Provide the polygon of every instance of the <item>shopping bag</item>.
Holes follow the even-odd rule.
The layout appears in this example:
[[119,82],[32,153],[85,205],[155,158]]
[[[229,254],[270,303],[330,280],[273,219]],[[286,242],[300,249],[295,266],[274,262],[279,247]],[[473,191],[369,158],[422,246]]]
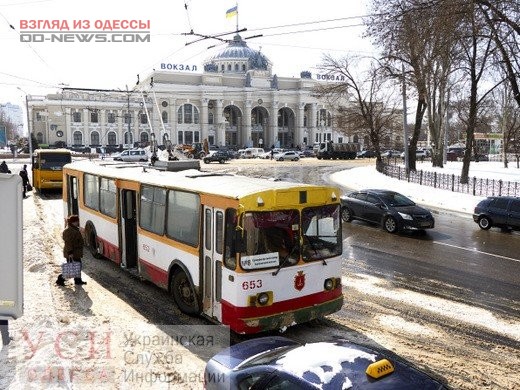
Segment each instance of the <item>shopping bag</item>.
[[29,183],[27,183],[26,190],[28,191],[32,191],[33,189],[32,185]]
[[81,276],[81,264],[80,262],[72,261],[73,262],[68,262],[64,263],[61,265],[62,269],[62,275],[64,279],[75,278],[80,278]]

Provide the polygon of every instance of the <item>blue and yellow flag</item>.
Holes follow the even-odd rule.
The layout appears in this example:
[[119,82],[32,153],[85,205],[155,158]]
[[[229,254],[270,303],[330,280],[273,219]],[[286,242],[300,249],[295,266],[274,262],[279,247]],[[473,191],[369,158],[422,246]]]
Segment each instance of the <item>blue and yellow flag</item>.
[[238,14],[237,6],[234,6],[226,11],[226,18],[230,18]]

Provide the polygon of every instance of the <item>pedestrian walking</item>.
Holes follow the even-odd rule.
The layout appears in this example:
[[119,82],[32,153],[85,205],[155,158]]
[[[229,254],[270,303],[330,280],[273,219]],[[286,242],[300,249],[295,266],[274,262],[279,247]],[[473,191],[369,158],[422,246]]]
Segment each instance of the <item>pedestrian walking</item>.
[[27,165],[23,165],[23,168],[20,170],[19,175],[20,175],[22,179],[23,193],[23,198],[27,198],[26,193],[28,188],[29,180],[27,170]]
[[[76,215],[70,215],[67,220],[67,226],[63,232],[62,237],[64,241],[63,255],[67,261],[82,262],[84,240],[79,228],[79,217]],[[56,284],[60,286],[64,286],[65,279],[61,273],[56,280]],[[80,277],[73,278],[76,285],[83,285],[87,283],[81,279],[81,274]]]

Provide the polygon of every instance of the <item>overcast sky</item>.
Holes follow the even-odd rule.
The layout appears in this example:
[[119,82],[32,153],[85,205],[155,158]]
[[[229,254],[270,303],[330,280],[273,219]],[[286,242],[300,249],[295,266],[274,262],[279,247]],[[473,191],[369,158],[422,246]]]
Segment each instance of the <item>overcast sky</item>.
[[[133,2],[118,0],[0,0],[0,45],[2,53],[0,64],[0,103],[10,101],[15,104],[24,104],[24,95],[17,87],[31,94],[53,93],[63,84],[72,87],[111,89],[134,87],[138,73],[143,80],[153,69],[160,69],[161,63],[195,65],[201,73],[203,61],[223,46],[222,42],[213,39],[185,45],[198,37],[182,35],[192,30],[199,34],[210,35],[234,31],[236,27],[236,18],[226,18],[226,11],[236,4],[231,0],[181,0]],[[365,1],[325,0],[318,2],[279,1],[274,0],[252,1],[238,1],[238,16],[239,28],[248,28],[242,33],[243,38],[260,34],[264,36],[247,41],[252,48],[259,49],[273,62],[273,72],[280,77],[299,77],[301,70],[309,70],[315,75],[324,52],[339,58],[349,53],[371,55],[370,41],[362,38],[363,30],[361,16],[366,15]],[[70,30],[62,30],[57,33],[80,33],[72,21],[79,20],[94,26],[97,20],[135,20],[150,21],[150,42],[116,43],[75,42],[33,42],[39,38],[34,31],[46,30],[45,38],[50,38],[49,28],[41,29],[23,28],[23,20],[66,21]],[[98,33],[104,32],[91,28],[87,31]],[[232,38],[232,33],[222,38]],[[218,47],[208,49],[212,44]]]

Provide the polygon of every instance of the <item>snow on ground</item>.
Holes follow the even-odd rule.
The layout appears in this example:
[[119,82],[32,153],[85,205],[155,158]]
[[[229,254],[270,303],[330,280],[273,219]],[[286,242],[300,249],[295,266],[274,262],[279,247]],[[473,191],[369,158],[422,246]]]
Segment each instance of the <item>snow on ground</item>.
[[[153,340],[167,340],[162,329],[150,323],[137,312],[120,299],[89,278],[86,286],[76,288],[70,285],[64,288],[57,288],[53,282],[59,271],[61,260],[61,233],[62,227],[61,200],[52,200],[43,207],[43,200],[30,194],[24,201],[24,315],[16,321],[10,321],[10,331],[13,339],[8,346],[0,346],[0,389],[85,389],[108,388],[117,389],[152,388],[202,388],[201,377],[205,363],[201,358],[178,345],[169,345],[159,350],[164,352],[163,359],[173,359],[170,371],[164,371],[164,364],[157,362],[156,349],[147,349],[141,336],[146,336]],[[331,179],[340,185],[351,189],[368,188],[387,188],[394,189],[425,205],[470,214],[474,206],[481,198],[434,189],[389,178],[375,171],[375,167],[371,165],[347,170],[333,174]],[[511,168],[506,169],[499,163],[485,162],[471,165],[470,176],[501,178],[512,181],[519,181],[520,171],[511,164]],[[461,163],[449,162],[443,172],[460,173]],[[16,174],[24,162],[20,160],[13,164],[8,162],[11,170]],[[129,368],[136,369],[137,377],[128,375]],[[422,163],[419,168],[428,170],[428,163]],[[131,335],[139,337],[132,340]]]
[[[437,189],[388,177],[376,171],[375,166],[371,165],[343,171],[331,175],[331,179],[339,185],[345,186],[351,189],[381,188],[394,190],[403,194],[418,203],[427,207],[468,214],[472,213],[477,203],[484,198],[445,190]],[[501,162],[482,162],[476,163],[472,162],[470,166],[469,177],[500,179],[506,181],[520,181],[520,169],[516,168],[516,164],[510,163],[506,170]],[[462,168],[462,162],[447,162],[444,168],[433,168],[431,162],[417,163],[417,170],[434,171],[450,174],[460,175]]]

